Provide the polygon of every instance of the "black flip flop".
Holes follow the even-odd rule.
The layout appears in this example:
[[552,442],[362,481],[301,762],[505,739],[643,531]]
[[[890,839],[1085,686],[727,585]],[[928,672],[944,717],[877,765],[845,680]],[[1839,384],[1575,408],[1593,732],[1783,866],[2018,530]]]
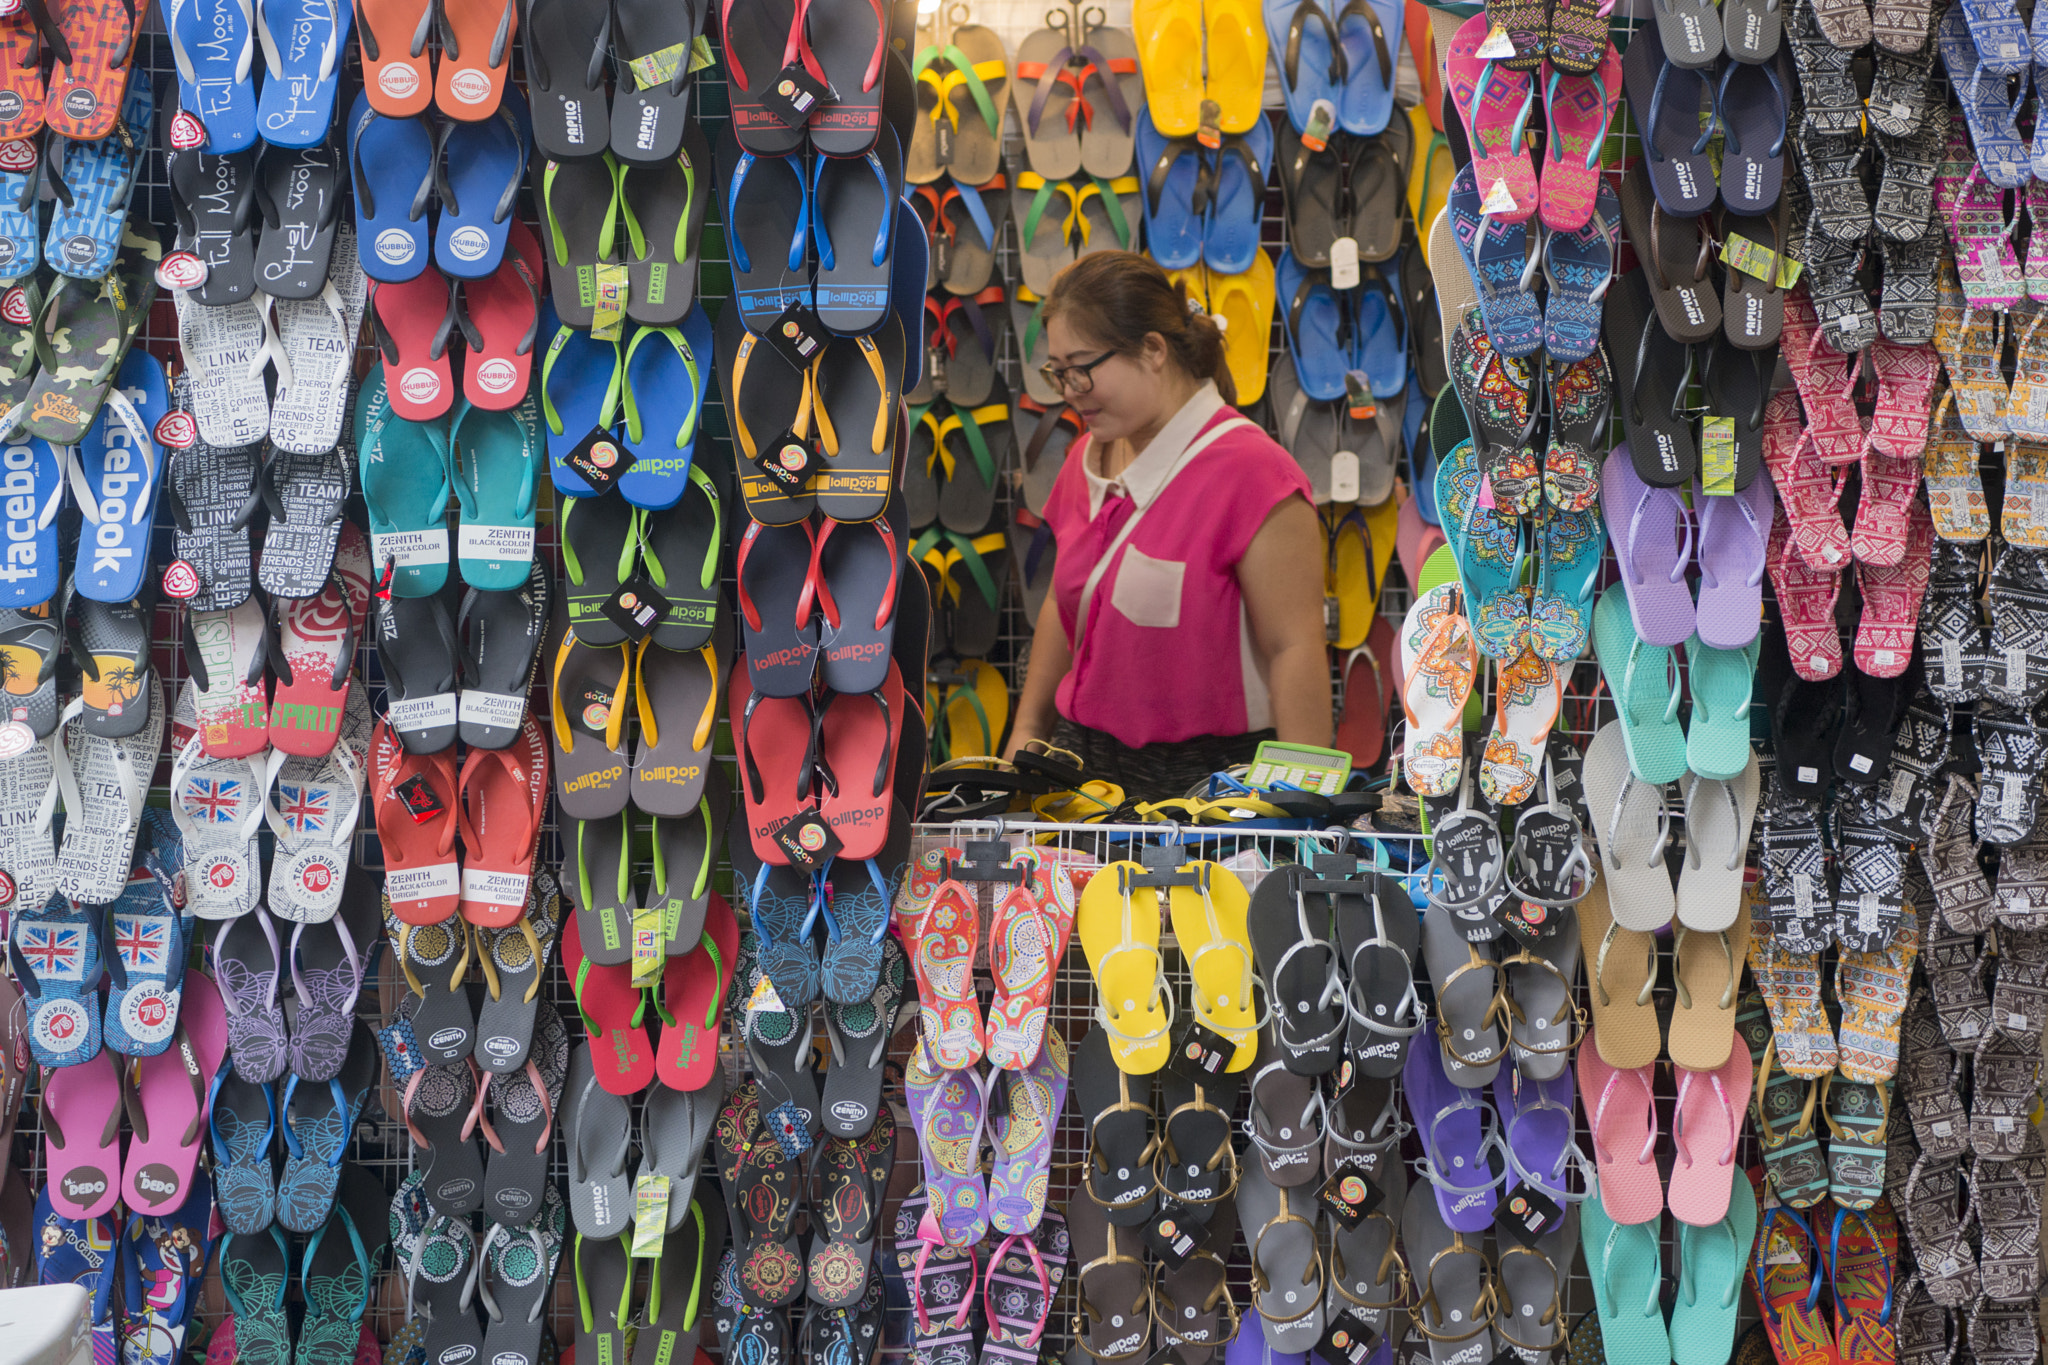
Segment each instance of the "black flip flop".
[[748,675],[754,692],[767,697],[793,697],[809,693],[816,664],[819,628],[810,576],[815,554],[815,532],[808,523],[776,527],[754,522],[748,525],[738,553],[736,578]]
[[1265,978],[1275,1018],[1274,1040],[1289,1072],[1306,1077],[1334,1071],[1343,1050],[1346,1022],[1337,951],[1327,899],[1319,897],[1312,901],[1295,890],[1301,880],[1315,878],[1310,869],[1285,865],[1267,876],[1255,891],[1248,921],[1256,964]]
[[511,1230],[527,1227],[541,1211],[539,1192],[547,1182],[555,1114],[559,1109],[568,1068],[569,1039],[558,1011],[550,1001],[537,1011],[526,1063],[519,1071],[485,1076],[493,1122],[484,1131],[490,1150],[486,1159],[482,1204],[487,1216]]
[[626,312],[635,321],[649,325],[680,324],[696,300],[697,249],[715,182],[708,141],[694,118],[684,124],[680,149],[657,166],[626,165],[620,177],[620,197],[626,211],[633,251],[627,262],[630,288]]
[[668,610],[655,625],[649,637],[658,647],[680,651],[697,649],[709,642],[720,617],[720,576],[723,546],[721,502],[717,485],[701,467],[693,464],[688,488],[676,507],[664,513],[641,512],[638,519],[641,566],[669,603]]
[[[610,35],[616,63],[617,91],[611,107],[610,146],[613,155],[624,164],[657,165],[673,160],[683,144],[685,124],[689,122],[690,49],[704,28],[713,0],[613,0]],[[679,48],[683,51],[670,78],[645,89],[630,67],[633,60]]]
[[750,0],[746,3],[729,3],[721,5],[723,54],[732,127],[740,145],[758,155],[781,156],[804,146],[806,131],[803,125],[791,126],[762,104],[763,97],[775,88],[784,64],[797,14],[797,0]]
[[624,629],[600,610],[632,572],[634,509],[620,496],[563,499],[558,515],[565,580],[563,603],[567,621],[580,643],[599,648],[623,644],[628,640]]
[[528,5],[521,20],[534,144],[544,157],[561,159],[594,158],[605,152],[611,124],[606,95],[606,61],[613,25],[610,0],[543,0]]
[[1707,353],[1702,376],[1712,412],[1732,421],[1736,462],[1733,486],[1738,492],[1747,488],[1762,469],[1763,417],[1778,359],[1773,352],[1739,349],[1724,335],[1704,344]]
[[975,409],[954,408],[950,415],[960,420],[942,438],[947,453],[952,456],[951,468],[940,488],[938,520],[950,530],[965,535],[977,535],[986,530],[993,514],[1000,471],[1005,463],[1011,437],[1008,387],[998,377],[989,402]]
[[549,572],[542,560],[533,561],[525,587],[508,591],[466,590],[455,623],[460,642],[461,693],[458,705],[458,735],[465,746],[494,750],[506,748],[519,734],[550,614]]
[[327,283],[336,224],[339,220],[347,179],[340,151],[329,142],[315,147],[292,149],[265,146],[257,161],[253,181],[255,205],[265,224],[255,246],[254,261],[257,286],[266,294],[277,299],[302,300],[318,298]]
[[[844,1006],[826,999],[823,1005],[824,1026],[830,1054],[820,1102],[824,1131],[841,1138],[859,1138],[870,1132],[888,1109],[882,1098],[885,1064],[899,1009],[911,993],[909,966],[900,942],[893,936],[884,939],[882,963],[874,992],[864,1001]],[[899,800],[899,811],[910,808]],[[913,721],[906,716],[906,731]]]
[[[334,565],[340,530],[351,494],[356,456],[351,424],[344,423],[337,447],[317,455],[293,454],[272,445],[259,471],[258,485],[271,517],[258,566],[258,584],[276,596],[288,598],[314,597],[324,591]],[[344,410],[355,411],[355,392],[352,384]]]
[[188,292],[196,302],[210,306],[233,304],[251,298],[256,288],[256,242],[252,204],[257,182],[257,152],[247,151],[218,156],[176,148],[171,132],[181,110],[175,97],[166,102],[160,113],[160,131],[177,230],[174,250],[192,252],[208,265],[206,280]]
[[1153,1161],[1155,1178],[1167,1195],[1184,1207],[1192,1220],[1207,1223],[1216,1212],[1232,1208],[1227,1199],[1234,1192],[1239,1170],[1232,1142],[1236,1126],[1232,1118],[1243,1081],[1243,1073],[1225,1073],[1199,1085],[1170,1068],[1160,1072],[1161,1142]]
[[1607,302],[1603,330],[1615,384],[1616,404],[1625,426],[1635,471],[1647,485],[1673,488],[1690,482],[1698,471],[1698,452],[1690,418],[1682,408],[1694,363],[1690,347],[1669,337],[1660,325],[1651,298],[1651,286],[1646,269],[1640,266],[1617,280]]
[[665,955],[675,957],[691,951],[700,941],[719,849],[724,842],[731,801],[730,782],[721,766],[711,763],[705,776],[704,790],[696,810],[678,819],[653,819],[650,834],[653,851],[652,878],[642,904],[658,911],[669,930],[665,944]]
[[807,130],[813,149],[827,157],[851,158],[894,138],[897,132],[883,118],[886,93],[884,63],[889,47],[891,8],[868,0],[807,5],[808,46],[837,101],[813,116]]
[[901,528],[901,497],[892,500],[891,514],[865,525],[848,526],[830,522],[820,531],[817,548],[825,618],[819,634],[820,670],[826,686],[837,692],[856,694],[878,691],[886,679],[891,658],[900,585],[905,577],[907,541]]
[[904,343],[901,325],[893,314],[885,314],[871,335],[837,338],[822,352],[815,374],[815,405],[826,465],[814,480],[818,510],[840,522],[862,522],[880,516],[886,508],[902,446],[907,447],[907,434],[894,425],[900,409],[898,384],[902,370]]
[[1833,755],[1836,731],[1842,717],[1846,681],[1838,674],[1832,678],[1814,682],[1794,677],[1786,686],[1778,705],[1771,708],[1778,751],[1777,778],[1787,792],[1810,801],[1823,798],[1834,779]]
[[[803,160],[796,156],[761,155],[741,148],[729,123],[720,140],[717,159],[734,294],[747,327],[765,333],[793,301],[810,301],[811,285],[807,254],[809,234],[806,211],[810,194]],[[885,309],[888,277],[884,271],[882,294]]]
[[921,567],[913,563],[910,572],[900,575],[897,587],[897,603],[890,652],[905,683],[906,695],[920,712],[925,704],[923,680],[928,676],[933,648],[933,609],[931,584]]
[[368,881],[350,881],[337,914],[325,922],[294,924],[290,956],[298,1003],[286,1050],[293,1074],[303,1082],[325,1083],[341,1073],[354,1032],[353,1017],[367,966],[381,935],[376,891]]
[[1847,683],[1847,704],[1833,758],[1833,768],[1841,782],[1865,785],[1884,782],[1889,774],[1893,738],[1908,695],[1902,677],[1880,678],[1869,676],[1852,664],[1842,671]]
[[1287,240],[1297,259],[1310,268],[1328,268],[1331,248],[1340,233],[1338,221],[1338,204],[1343,192],[1344,165],[1330,144],[1320,153],[1307,148],[1288,120],[1279,123],[1276,162],[1286,216]]
[[1707,339],[1722,326],[1721,302],[1710,277],[1714,246],[1696,219],[1673,217],[1656,202],[1646,167],[1640,163],[1624,175],[1620,192],[1626,238],[1636,246],[1638,262],[1648,271],[1657,312],[1668,335],[1687,342]]
[[579,159],[549,159],[539,174],[537,196],[546,232],[542,233],[551,298],[559,320],[568,327],[589,329],[595,322],[595,273],[599,264],[619,259],[616,237],[611,255],[600,253],[614,209],[615,184],[612,166],[587,152]]
[[564,613],[558,608],[549,629],[554,721],[552,771],[563,814],[578,820],[605,819],[624,809],[630,792],[625,766],[624,708],[629,705],[630,659],[627,645],[592,647],[566,629]]
[[390,721],[407,753],[436,754],[448,748],[457,738],[459,709],[456,694],[460,673],[456,637],[441,597],[405,598],[376,595],[376,656],[388,688]]
[[1082,1186],[1074,1197],[1100,1206],[1110,1225],[1133,1228],[1148,1220],[1156,1207],[1159,1189],[1153,1161],[1159,1146],[1151,1075],[1127,1075],[1116,1066],[1107,1031],[1098,1026],[1090,1030],[1076,1050],[1072,1070],[1073,1099],[1087,1129],[1088,1143]]
[[[1730,343],[1743,350],[1768,351],[1776,347],[1782,332],[1785,292],[1773,283],[1730,265],[1725,272],[1722,313],[1724,333]],[[1722,237],[1739,236],[1776,252],[1779,244],[1779,223],[1776,217],[1743,217],[1730,214],[1722,219]]]
[[[891,247],[903,180],[901,150],[893,129],[881,128],[870,149],[855,157],[818,156],[811,177],[811,231],[820,259],[815,282],[816,312],[826,327],[846,337],[871,332],[890,314],[892,272]],[[867,6],[838,5],[836,9],[868,15]]]
[[631,765],[631,803],[644,814],[677,820],[695,814],[703,795],[707,771],[712,765],[711,752],[724,669],[710,644],[697,651],[677,652],[644,643],[637,652],[635,697],[637,701],[640,738]]
[[406,1082],[404,1106],[405,1123],[419,1147],[427,1151],[421,1188],[437,1213],[463,1221],[482,1205],[484,1171],[479,1143],[472,1137],[464,1137],[477,1082],[474,1066],[466,1059],[458,1063],[423,1068]]
[[798,439],[808,439],[810,432],[807,374],[790,363],[777,348],[749,328],[739,307],[722,308],[716,326],[716,370],[738,450],[736,460],[740,491],[749,515],[757,522],[780,526],[805,520],[816,505],[810,482],[793,493],[761,471],[759,461],[774,457],[776,441],[791,430]]

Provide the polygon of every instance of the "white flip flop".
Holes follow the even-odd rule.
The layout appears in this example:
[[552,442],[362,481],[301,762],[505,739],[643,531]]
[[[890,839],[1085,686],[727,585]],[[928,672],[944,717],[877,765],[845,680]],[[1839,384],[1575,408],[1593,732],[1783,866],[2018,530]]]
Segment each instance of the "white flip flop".
[[189,391],[201,438],[209,445],[224,447],[248,446],[264,440],[270,430],[270,411],[264,376],[276,344],[267,321],[253,299],[236,304],[210,307],[198,303],[186,290],[176,292],[180,352],[191,380]]
[[1419,796],[1444,797],[1457,789],[1463,768],[1463,713],[1477,670],[1477,650],[1470,623],[1464,614],[1460,588],[1454,580],[1419,595],[1406,616],[1399,639],[1403,705],[1406,718],[1402,760],[1410,786]]
[[270,414],[270,440],[277,448],[295,454],[320,455],[336,447],[349,414],[354,352],[366,305],[367,283],[356,254],[354,227],[345,223],[337,228],[328,281],[317,298],[270,301],[277,342],[276,364],[280,380]]
[[1737,920],[1741,905],[1745,863],[1759,792],[1759,768],[1753,752],[1742,772],[1732,779],[1707,779],[1688,772],[1680,781],[1687,835],[1686,862],[1679,876],[1676,894],[1676,918],[1688,930],[1714,933],[1727,929]]
[[1676,894],[1662,858],[1671,833],[1662,788],[1638,781],[1632,774],[1620,721],[1613,721],[1600,728],[1586,747],[1581,776],[1614,922],[1629,930],[1654,931],[1670,923],[1676,911]]
[[67,704],[60,732],[62,751],[55,751],[57,779],[67,817],[59,852],[56,889],[77,904],[104,904],[115,899],[126,886],[133,861],[135,839],[162,743],[165,719],[161,684],[153,670],[143,686],[149,710],[144,727],[123,740],[94,735],[85,723],[83,694]]
[[234,919],[256,906],[261,892],[260,857],[256,834],[265,813],[260,797],[258,764],[248,758],[219,758],[206,754],[200,734],[192,735],[174,761],[170,781],[173,820],[183,838],[187,906],[196,917],[211,919]]

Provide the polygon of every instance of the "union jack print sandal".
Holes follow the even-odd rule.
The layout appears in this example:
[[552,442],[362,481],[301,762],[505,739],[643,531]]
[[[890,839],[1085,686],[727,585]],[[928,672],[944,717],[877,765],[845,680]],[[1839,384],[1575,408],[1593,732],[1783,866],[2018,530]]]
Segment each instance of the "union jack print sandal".
[[9,960],[26,1002],[30,1050],[38,1067],[52,1069],[79,1065],[98,1055],[102,1045],[101,1014],[95,993],[102,973],[102,915],[98,907],[78,911],[53,898],[42,908],[16,915],[9,940]]
[[187,924],[168,894],[169,874],[162,880],[139,868],[119,897],[106,909],[110,951],[105,958],[112,985],[106,1002],[102,1037],[106,1048],[128,1057],[153,1057],[167,1050],[178,1027],[183,989],[186,937],[182,930]]
[[264,772],[265,816],[277,841],[270,875],[268,905],[282,919],[308,923],[325,922],[338,911],[352,859],[351,843],[363,805],[364,780],[369,754],[371,724],[366,687],[351,687],[342,714],[339,740],[325,757],[304,757],[273,750]]

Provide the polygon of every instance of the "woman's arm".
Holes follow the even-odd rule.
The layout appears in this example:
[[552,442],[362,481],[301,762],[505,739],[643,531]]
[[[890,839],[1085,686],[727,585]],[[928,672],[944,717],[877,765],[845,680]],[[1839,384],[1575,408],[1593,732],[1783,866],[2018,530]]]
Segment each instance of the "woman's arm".
[[1289,497],[1270,512],[1238,565],[1237,573],[1255,644],[1266,663],[1276,733],[1279,741],[1322,747],[1330,746],[1334,733],[1333,706],[1324,619],[1323,531],[1315,511],[1303,497]]
[[1057,717],[1055,699],[1057,687],[1071,668],[1072,656],[1054,595],[1048,592],[1037,620],[1026,676],[1009,741],[1003,756],[1010,760],[1028,741],[1048,739]]

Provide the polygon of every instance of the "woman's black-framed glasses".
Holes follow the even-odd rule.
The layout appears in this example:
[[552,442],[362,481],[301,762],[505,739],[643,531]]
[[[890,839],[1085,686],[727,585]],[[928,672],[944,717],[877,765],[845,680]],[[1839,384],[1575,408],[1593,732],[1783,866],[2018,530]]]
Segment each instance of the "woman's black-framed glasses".
[[1118,353],[1113,350],[1106,351],[1095,359],[1082,364],[1059,366],[1050,363],[1040,366],[1040,372],[1055,390],[1079,396],[1092,392],[1094,370]]

